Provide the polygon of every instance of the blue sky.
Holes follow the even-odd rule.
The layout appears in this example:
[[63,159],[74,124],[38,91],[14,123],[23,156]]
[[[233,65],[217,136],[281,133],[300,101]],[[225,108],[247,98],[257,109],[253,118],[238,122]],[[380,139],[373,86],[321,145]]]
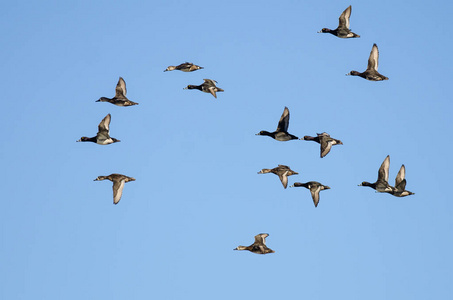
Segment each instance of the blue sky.
[[[448,191],[451,177],[451,97],[448,92],[452,77],[451,1],[441,1],[428,5],[422,2],[382,1],[378,3],[319,1],[184,1],[79,1],[71,3],[56,1],[16,1],[5,3],[0,13],[3,102],[0,121],[2,141],[0,149],[2,191],[0,217],[0,299],[228,299],[260,296],[264,299],[449,299],[453,298],[452,228],[453,205]],[[291,111],[289,132],[300,137],[325,131],[344,142],[320,160],[318,144],[302,141],[280,142],[254,134],[262,130],[274,131],[285,106]],[[402,163],[406,166],[407,189],[417,194],[400,199],[357,185],[364,180],[375,182],[379,165],[390,154],[390,181],[391,185]],[[284,189],[275,174],[257,175],[262,168],[272,168],[282,163],[300,173],[289,178],[289,183],[317,180],[332,188],[322,192],[318,208],[314,207],[308,190],[301,188]],[[379,71],[390,79],[384,82],[371,82],[344,74],[352,70],[364,71],[373,42],[380,50]],[[352,4],[351,29],[362,38],[345,40],[326,34],[316,34],[322,27],[336,28],[341,11]],[[95,136],[98,124],[109,112],[112,116],[109,133],[122,142],[107,146],[74,142],[82,136]],[[95,102],[100,96],[112,97],[119,75],[126,80],[129,99],[141,105],[126,108]],[[126,184],[121,202],[113,206],[111,182],[94,182],[96,176],[119,172],[137,179]],[[267,245],[277,252],[265,256],[231,250],[238,245],[251,245],[255,234],[268,232]],[[224,91],[215,99],[209,94],[182,89],[189,84],[201,84],[204,78],[215,79]],[[192,73],[162,72],[166,67],[187,61],[206,68]]]

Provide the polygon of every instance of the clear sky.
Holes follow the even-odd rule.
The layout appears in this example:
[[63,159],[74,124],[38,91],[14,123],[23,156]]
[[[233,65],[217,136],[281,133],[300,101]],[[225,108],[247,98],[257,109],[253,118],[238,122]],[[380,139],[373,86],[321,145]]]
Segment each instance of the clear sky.
[[[0,112],[2,184],[0,219],[0,299],[246,299],[250,297],[266,299],[453,299],[453,202],[451,198],[452,98],[449,92],[453,74],[451,20],[452,2],[390,1],[279,1],[6,1],[2,6],[0,22],[2,107]],[[307,141],[280,142],[255,134],[261,130],[274,131],[285,106],[291,111],[289,132],[300,137],[325,132],[344,142],[324,158],[319,158],[319,144]],[[401,199],[356,185],[363,181],[375,182],[379,166],[389,154],[391,185],[402,163],[406,166],[407,189],[416,194]],[[300,173],[289,178],[289,184],[314,180],[332,187],[322,192],[319,206],[315,209],[308,190],[301,188],[284,189],[275,174],[257,175],[262,168],[272,168],[281,163]],[[379,71],[390,79],[384,82],[372,82],[345,74],[352,70],[364,71],[373,42],[380,50]],[[345,40],[317,32],[324,27],[337,28],[339,14],[352,4],[351,29],[362,38]],[[106,146],[74,142],[82,136],[95,136],[98,124],[109,112],[112,116],[109,133],[122,142]],[[141,105],[126,108],[95,102],[100,96],[113,97],[119,75],[126,80],[129,99]],[[113,206],[111,181],[93,181],[97,176],[119,173],[137,178],[126,184],[121,202]],[[257,233],[270,233],[266,243],[275,253],[260,256],[246,251],[232,251],[237,245],[250,245]],[[216,98],[196,90],[182,90],[189,84],[201,84],[204,78],[214,79],[226,91]],[[166,67],[188,61],[206,68],[192,73],[162,72]]]

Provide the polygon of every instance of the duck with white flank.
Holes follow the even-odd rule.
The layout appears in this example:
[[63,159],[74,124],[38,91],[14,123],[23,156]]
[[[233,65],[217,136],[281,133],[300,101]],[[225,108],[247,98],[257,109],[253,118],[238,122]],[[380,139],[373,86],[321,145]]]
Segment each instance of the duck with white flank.
[[325,133],[319,134],[318,132],[316,137],[306,136],[300,139],[302,140],[309,140],[314,141],[320,144],[320,157],[322,158],[326,156],[330,151],[332,146],[335,145],[341,145],[343,144],[340,140],[331,138],[330,135],[324,132]]
[[130,177],[120,174],[111,174],[107,176],[99,176],[93,181],[109,180],[113,182],[113,202],[116,206],[120,200],[121,199],[124,186],[125,183],[131,181],[135,181],[135,178]]
[[397,197],[404,197],[410,195],[412,195],[416,194],[406,190],[405,189],[406,185],[405,172],[405,167],[403,163],[395,179],[395,183],[394,190],[390,192],[389,193]]
[[295,139],[298,139],[298,137],[288,133],[289,121],[290,117],[289,108],[285,107],[278,124],[276,131],[272,132],[265,131],[261,131],[255,135],[262,135],[269,136],[274,139],[280,141],[287,141]]
[[129,100],[126,96],[127,91],[126,88],[126,84],[123,78],[121,77],[120,77],[115,90],[115,96],[112,98],[102,97],[95,102],[108,102],[118,106],[124,107],[129,106],[137,105],[140,104]]
[[389,78],[385,76],[380,74],[377,70],[378,70],[378,66],[379,54],[378,48],[376,44],[373,45],[373,46],[369,57],[367,69],[363,72],[361,73],[357,71],[351,71],[345,75],[358,76],[371,81],[379,81],[388,80]]
[[224,92],[224,90],[216,86],[217,81],[209,79],[203,79],[204,81],[204,83],[200,85],[189,85],[183,89],[197,89],[201,91],[207,93],[211,93],[217,99],[216,92]]
[[111,119],[111,115],[109,114],[99,123],[98,127],[98,131],[96,136],[91,138],[87,137],[82,137],[76,142],[93,142],[101,145],[105,145],[113,143],[120,142],[121,141],[115,138],[111,138],[109,134],[109,126]]
[[365,181],[358,185],[361,186],[367,186],[372,188],[376,190],[376,192],[386,192],[391,193],[396,189],[392,187],[388,184],[389,172],[390,159],[389,155],[388,155],[383,162],[380,167],[378,173],[378,178],[376,182],[374,183],[370,183]]
[[339,24],[337,28],[333,30],[326,28],[324,28],[320,31],[317,33],[329,33],[336,36],[340,38],[359,38],[360,36],[350,31],[350,17],[352,8],[350,5],[348,8],[343,11],[339,18]]
[[262,233],[255,236],[255,241],[252,245],[248,246],[239,246],[232,250],[247,250],[254,253],[258,254],[262,254],[275,253],[275,251],[267,247],[266,244],[265,238],[269,236],[270,235],[266,233]]
[[304,187],[310,190],[314,205],[317,207],[319,202],[320,197],[319,194],[321,190],[330,189],[330,187],[328,186],[322,185],[321,183],[314,181],[309,181],[311,182],[304,183],[296,182],[292,185],[289,187]]

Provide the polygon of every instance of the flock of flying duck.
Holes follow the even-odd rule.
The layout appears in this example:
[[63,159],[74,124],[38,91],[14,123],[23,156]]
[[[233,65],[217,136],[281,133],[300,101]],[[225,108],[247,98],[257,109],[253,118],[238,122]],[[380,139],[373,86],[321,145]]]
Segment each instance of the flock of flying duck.
[[[395,179],[395,186],[391,186],[388,182],[390,159],[388,155],[379,168],[377,181],[373,183],[364,181],[358,186],[368,186],[379,192],[389,193],[397,197],[402,197],[415,194],[406,190],[405,166],[402,165]],[[347,75],[358,76],[371,81],[389,80],[387,77],[378,73],[378,60],[379,56],[378,47],[374,43],[369,57],[367,69],[363,72],[351,71]],[[99,124],[96,136],[92,137],[82,137],[76,142],[93,142],[103,146],[121,141],[110,136],[109,126],[111,121],[111,115],[107,114]],[[273,132],[261,131],[255,135],[268,136],[279,141],[288,141],[300,138],[288,133],[289,119],[289,109],[285,107],[278,124],[277,129]],[[329,33],[340,38],[359,38],[360,36],[350,31],[350,25],[351,5],[339,16],[339,25],[335,30],[324,28],[318,33]],[[95,102],[106,102],[123,107],[131,106],[140,104],[129,100],[126,96],[127,91],[124,79],[120,77],[117,84],[114,98],[101,97]],[[116,204],[120,201],[125,183],[136,180],[132,177],[114,173],[107,176],[99,176],[93,181],[109,180],[113,182],[113,203]],[[328,134],[324,132],[315,137],[305,136],[299,140],[314,141],[320,144],[320,158],[325,157],[334,145],[343,145],[341,141],[333,138]],[[239,246],[233,250],[247,250],[259,254],[275,253],[276,252],[266,246],[266,238],[270,234],[262,233],[255,236],[255,242],[249,246]],[[284,188],[288,186],[288,176],[299,174],[286,165],[279,165],[272,169],[262,169],[258,174],[274,173],[278,176]],[[316,181],[310,181],[305,183],[296,182],[289,187],[304,187],[310,190],[315,207],[317,207],[320,199],[319,195],[320,191],[331,188]],[[196,89],[211,94],[217,99],[216,93],[225,91],[216,86],[217,82],[211,79],[205,79],[201,85],[189,85],[183,89]],[[177,70],[185,72],[192,72],[204,68],[190,63],[186,62],[176,66],[169,66],[163,72]]]

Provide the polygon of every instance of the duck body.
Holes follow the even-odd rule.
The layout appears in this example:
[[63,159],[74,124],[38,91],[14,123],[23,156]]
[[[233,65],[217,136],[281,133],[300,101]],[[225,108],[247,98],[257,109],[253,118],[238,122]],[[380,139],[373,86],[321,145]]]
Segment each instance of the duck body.
[[200,85],[189,85],[183,89],[195,89],[199,90],[203,92],[212,94],[217,99],[216,92],[224,92],[224,90],[216,86],[216,82],[217,83],[215,80],[207,79],[203,79],[204,81],[204,83]]
[[310,190],[314,205],[317,207],[319,202],[320,197],[319,195],[320,191],[327,189],[330,189],[330,187],[315,181],[310,181],[306,183],[295,182],[292,186],[289,187],[304,187]]
[[271,173],[275,174],[280,177],[279,178],[282,184],[285,189],[287,188],[288,181],[287,177],[293,175],[297,175],[298,173],[292,170],[288,166],[284,165],[277,165],[279,166],[272,169],[262,169],[262,170],[258,172],[258,174],[262,174]]
[[318,132],[316,137],[306,136],[303,137],[302,140],[314,141],[320,144],[320,157],[322,158],[326,156],[330,151],[332,146],[335,145],[341,145],[343,144],[340,140],[331,138],[330,135],[324,132],[324,133],[319,134]]
[[185,72],[192,72],[201,69],[203,69],[203,67],[198,66],[193,64],[193,63],[186,62],[176,66],[169,66],[164,72],[168,71],[179,70]]
[[337,28],[333,30],[332,29],[324,28],[319,32],[323,33],[329,33],[340,38],[360,38],[360,35],[357,34],[351,31],[350,30],[350,17],[352,10],[352,6],[347,7],[339,17],[339,24]]
[[96,136],[91,138],[87,137],[82,137],[76,142],[92,142],[96,143],[100,145],[106,145],[118,142],[121,142],[118,139],[110,137],[109,132],[109,125],[111,120],[111,116],[109,113],[100,123],[98,126],[98,132]]
[[112,98],[103,97],[99,98],[96,102],[108,102],[117,106],[124,107],[136,105],[140,104],[129,100],[126,96],[127,91],[126,88],[126,84],[123,78],[121,77],[120,77],[117,84],[115,91],[115,96]]
[[406,185],[405,172],[405,167],[403,163],[395,179],[395,185],[393,190],[388,193],[392,194],[394,196],[399,197],[403,197],[416,194],[405,189]]
[[119,99],[114,97],[114,98],[101,97],[101,98],[96,101],[97,102],[108,102],[117,106],[123,107],[134,106],[132,105],[136,105],[140,104],[129,100]]
[[379,81],[388,80],[389,78],[381,74],[377,71],[378,69],[379,52],[376,44],[373,44],[373,45],[369,58],[367,68],[364,72],[352,71],[345,75],[358,76],[370,81]]
[[286,132],[276,132],[260,131],[257,135],[261,135],[268,136],[276,140],[281,141],[287,141],[291,140],[298,139],[298,137],[293,135]]
[[267,247],[266,244],[265,238],[269,236],[270,235],[266,233],[262,233],[255,236],[255,241],[252,245],[248,246],[239,246],[232,250],[247,250],[254,253],[258,254],[262,254],[275,253],[275,251]]
[[259,135],[268,136],[276,140],[281,141],[287,141],[296,139],[300,139],[298,137],[289,133],[288,134],[289,120],[290,116],[289,109],[285,107],[278,124],[276,131],[272,132],[265,131],[261,131],[255,135]]
[[116,206],[120,200],[121,199],[124,186],[125,183],[131,181],[135,181],[135,178],[126,176],[125,175],[113,173],[107,176],[99,176],[93,181],[96,181],[109,180],[113,182],[113,202]]
[[365,181],[358,185],[361,186],[366,186],[371,187],[371,188],[376,190],[376,192],[384,192],[391,193],[396,189],[388,184],[390,158],[391,157],[387,156],[381,165],[378,172],[378,178],[376,182],[372,183]]

